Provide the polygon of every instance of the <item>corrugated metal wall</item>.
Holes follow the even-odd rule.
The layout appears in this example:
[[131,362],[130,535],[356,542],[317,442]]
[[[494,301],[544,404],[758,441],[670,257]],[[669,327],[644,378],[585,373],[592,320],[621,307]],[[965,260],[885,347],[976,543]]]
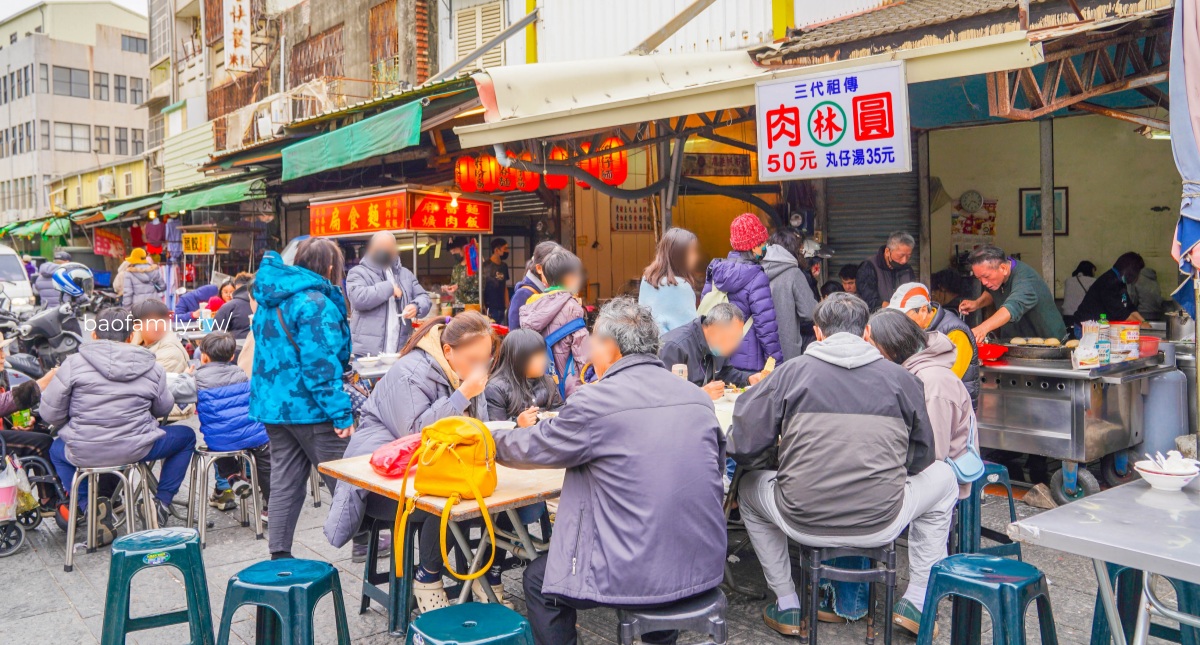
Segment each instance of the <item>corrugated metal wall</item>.
[[186,131],[176,136],[165,139],[163,152],[164,174],[163,182],[165,189],[172,189],[201,181],[206,178],[196,170],[196,161],[207,161],[209,156],[214,150],[213,125],[211,121],[197,127]]
[[[833,178],[827,180],[826,187],[829,245],[836,253],[830,261],[829,277],[834,277],[843,265],[860,262],[875,254],[891,232],[902,230],[919,239],[919,180],[915,167],[912,172],[900,174]],[[910,266],[919,267],[919,243],[914,249]]]

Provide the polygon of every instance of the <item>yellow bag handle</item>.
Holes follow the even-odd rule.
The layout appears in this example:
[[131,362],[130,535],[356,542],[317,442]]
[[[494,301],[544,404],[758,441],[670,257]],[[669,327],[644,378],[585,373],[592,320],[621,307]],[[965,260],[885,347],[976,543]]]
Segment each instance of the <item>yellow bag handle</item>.
[[393,548],[394,566],[398,578],[404,578],[403,562],[402,557],[404,553],[406,532],[405,527],[409,517],[415,508],[415,498],[407,498],[407,485],[414,463],[418,462],[418,458],[425,450],[425,445],[423,444],[414,451],[405,470],[401,494],[401,499],[404,503],[404,511],[397,513],[394,523],[392,536],[394,541],[398,539],[399,548]]
[[453,569],[448,557],[447,540],[447,531],[449,518],[453,506],[462,500],[458,495],[454,495],[443,509],[440,527],[440,541],[441,553],[446,570],[454,577],[460,580],[467,581],[477,579],[489,570],[494,562],[497,548],[495,542],[494,526],[482,497],[473,481],[468,481],[480,509],[481,516],[487,529],[491,550],[488,562],[475,572],[461,575]]

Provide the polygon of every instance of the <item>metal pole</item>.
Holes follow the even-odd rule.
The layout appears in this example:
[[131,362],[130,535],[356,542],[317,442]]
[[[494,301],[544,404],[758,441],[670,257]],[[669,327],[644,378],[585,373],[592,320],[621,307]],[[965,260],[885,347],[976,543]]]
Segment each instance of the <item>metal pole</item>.
[[418,250],[417,249],[418,237],[415,231],[412,235],[412,257],[413,265],[412,270],[415,278],[417,275]]
[[1040,207],[1042,224],[1041,237],[1042,277],[1048,285],[1052,294],[1055,290],[1055,237],[1054,162],[1053,119],[1047,118],[1040,122],[1040,172],[1041,176],[1040,187],[1041,192]]
[[477,236],[477,260],[478,264],[476,273],[478,290],[480,311],[486,315],[486,311],[484,307],[483,291],[484,281],[482,274],[483,265],[482,254],[483,249],[482,244],[482,235],[480,232]]

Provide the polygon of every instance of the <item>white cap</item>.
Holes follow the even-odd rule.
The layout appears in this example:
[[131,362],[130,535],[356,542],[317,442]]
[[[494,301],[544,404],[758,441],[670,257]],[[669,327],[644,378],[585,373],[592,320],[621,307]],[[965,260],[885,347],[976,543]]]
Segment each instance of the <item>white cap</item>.
[[916,282],[901,284],[889,300],[888,308],[903,311],[917,310],[931,304],[931,298],[928,288],[923,284]]

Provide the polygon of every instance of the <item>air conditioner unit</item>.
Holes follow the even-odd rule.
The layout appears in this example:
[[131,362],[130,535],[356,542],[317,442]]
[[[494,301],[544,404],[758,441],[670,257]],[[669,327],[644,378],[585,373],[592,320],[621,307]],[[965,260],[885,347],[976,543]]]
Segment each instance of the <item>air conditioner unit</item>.
[[110,197],[115,195],[113,176],[105,174],[98,177],[97,184],[98,193],[100,197]]

